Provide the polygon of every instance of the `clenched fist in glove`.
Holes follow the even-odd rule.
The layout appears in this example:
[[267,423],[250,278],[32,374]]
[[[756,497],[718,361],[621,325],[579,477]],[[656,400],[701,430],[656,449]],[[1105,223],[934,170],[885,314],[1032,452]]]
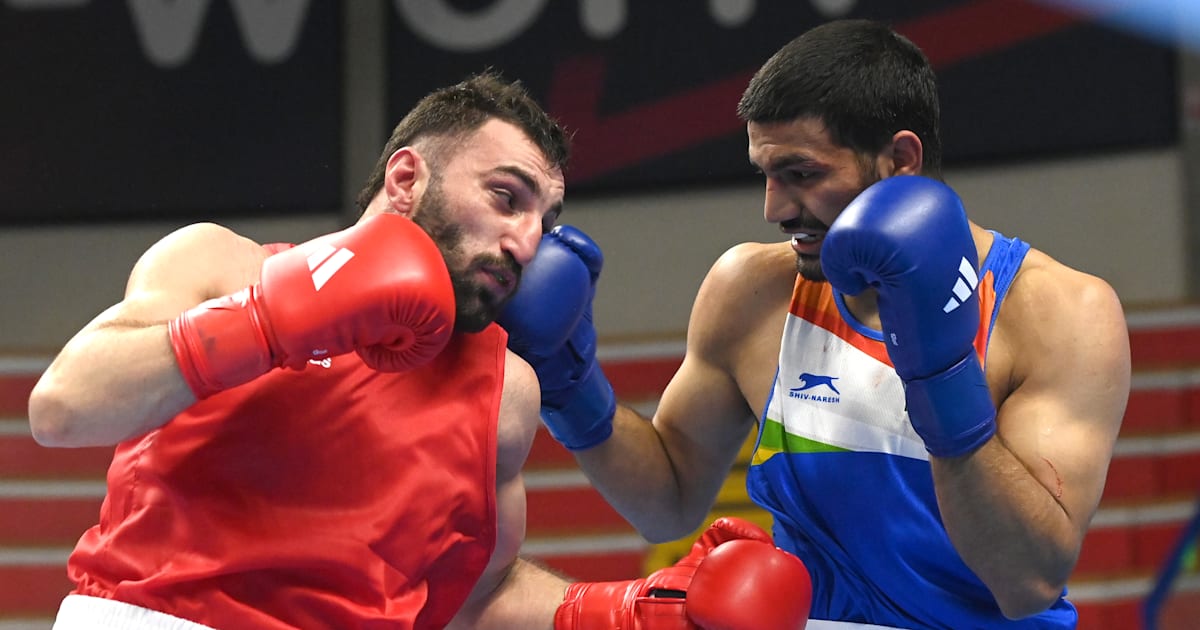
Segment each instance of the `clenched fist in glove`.
[[921,176],[902,174],[876,182],[854,199],[831,225],[821,250],[822,269],[834,289],[853,296],[870,287],[878,291],[878,308],[886,350],[904,384],[909,420],[931,454],[942,457],[962,456],[977,449],[996,432],[995,410],[974,345],[980,324],[978,257],[971,229],[958,196],[946,184]]
[[258,282],[231,295],[205,302],[183,313],[169,324],[169,335],[182,374],[198,399],[246,382],[276,367],[302,368],[311,359],[357,352],[368,365],[381,371],[399,371],[418,366],[435,357],[449,341],[455,321],[455,303],[452,283],[443,256],[428,234],[409,219],[395,214],[378,214],[347,229],[312,240],[266,258]]
[[798,558],[775,547],[768,534],[752,523],[732,517],[723,517],[716,520],[693,545],[691,552],[677,563],[641,579],[620,582],[576,583],[569,586],[555,617],[555,630],[799,630],[805,627],[811,601],[811,582],[807,570]]
[[613,390],[596,360],[596,333],[592,320],[592,303],[603,260],[599,247],[583,232],[571,226],[558,226],[543,237],[536,255],[523,271],[520,287],[497,321],[509,334],[509,348],[535,368],[542,390],[542,419],[553,436],[568,449],[577,450],[594,446],[611,436],[616,400]]

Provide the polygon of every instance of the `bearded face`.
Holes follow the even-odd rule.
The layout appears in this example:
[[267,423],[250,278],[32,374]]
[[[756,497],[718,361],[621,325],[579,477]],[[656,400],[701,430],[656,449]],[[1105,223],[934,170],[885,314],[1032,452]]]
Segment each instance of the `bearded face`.
[[455,330],[466,332],[480,332],[497,318],[511,297],[515,284],[502,294],[497,294],[494,285],[489,285],[476,279],[493,270],[505,270],[514,278],[520,278],[521,268],[515,261],[488,254],[471,255],[465,248],[463,227],[450,219],[446,199],[440,178],[433,177],[412,215],[412,220],[429,234],[441,252],[446,262],[454,289],[457,308]]

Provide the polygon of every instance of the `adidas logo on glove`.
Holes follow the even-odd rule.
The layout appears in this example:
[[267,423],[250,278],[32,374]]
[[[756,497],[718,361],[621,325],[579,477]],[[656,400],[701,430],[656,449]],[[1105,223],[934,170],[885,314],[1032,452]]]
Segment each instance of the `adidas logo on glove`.
[[343,247],[339,248],[325,243],[307,256],[307,262],[311,275],[315,290],[319,291],[337,271],[341,269],[354,255],[352,251]]
[[953,294],[943,308],[944,313],[949,313],[957,309],[971,294],[978,285],[978,277],[974,266],[964,257],[960,260],[959,271],[959,276],[952,290]]

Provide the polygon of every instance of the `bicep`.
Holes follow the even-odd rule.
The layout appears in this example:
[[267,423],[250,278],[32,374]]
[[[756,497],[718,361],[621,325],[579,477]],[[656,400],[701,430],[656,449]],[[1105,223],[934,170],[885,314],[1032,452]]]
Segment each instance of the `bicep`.
[[1027,317],[1020,347],[1014,352],[1021,380],[998,409],[998,432],[1022,462],[1061,505],[1081,533],[1086,528],[1099,501],[1129,392],[1130,364],[1127,331],[1119,301],[1107,285],[1097,280],[1085,282],[1072,300],[1059,303],[1047,312],[1043,321]]
[[736,383],[727,371],[714,365],[704,357],[690,351],[661,397],[653,421],[681,476],[702,478],[719,474],[722,480],[753,424],[754,418]]
[[[742,366],[760,364],[758,347],[770,347],[769,357],[778,352],[778,339],[763,341],[762,320],[774,312],[763,307],[769,301],[741,296],[738,290],[745,284],[743,276],[732,271],[746,268],[744,264],[728,264],[728,256],[717,263],[706,278],[697,296],[689,322],[686,352],[681,365],[662,393],[653,421],[680,478],[701,480],[701,485],[713,489],[723,481],[756,419],[739,378],[748,369]],[[766,388],[770,382],[754,383]]]
[[[115,443],[159,426],[193,400],[181,379],[167,336],[167,322],[184,310],[204,300],[216,287],[245,283],[256,260],[261,262],[262,255],[248,241],[212,224],[180,229],[155,244],[140,258],[130,275],[124,299],[98,315],[66,343],[30,393],[30,423],[41,443],[59,446],[86,446]],[[123,365],[122,370],[111,370],[110,365]],[[225,285],[215,278],[225,278]]]

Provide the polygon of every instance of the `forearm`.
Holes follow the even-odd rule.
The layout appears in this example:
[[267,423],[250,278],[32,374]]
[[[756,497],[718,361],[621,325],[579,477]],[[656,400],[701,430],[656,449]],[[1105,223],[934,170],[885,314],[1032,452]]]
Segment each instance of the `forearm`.
[[654,425],[630,408],[618,404],[612,437],[594,448],[574,452],[576,460],[591,482],[604,498],[650,542],[663,542],[676,539],[695,530],[707,514],[713,498],[689,497],[685,486],[680,479],[680,472]]
[[533,630],[552,630],[554,626],[554,616],[569,582],[564,578],[531,562],[518,558],[498,585],[487,597],[465,606],[448,626],[448,630],[506,630],[510,628],[527,628]]
[[166,324],[141,325],[113,323],[89,326],[68,343],[39,380],[30,396],[29,417],[34,437],[43,445],[67,447],[111,445],[157,428],[196,401],[181,376],[170,345]]
[[969,456],[949,459],[931,458],[935,487],[943,522],[953,544],[965,562],[990,589],[1006,616],[1018,618],[1042,611],[1060,595],[1077,557],[1081,536],[1061,503],[1005,445],[999,437],[995,437]]

